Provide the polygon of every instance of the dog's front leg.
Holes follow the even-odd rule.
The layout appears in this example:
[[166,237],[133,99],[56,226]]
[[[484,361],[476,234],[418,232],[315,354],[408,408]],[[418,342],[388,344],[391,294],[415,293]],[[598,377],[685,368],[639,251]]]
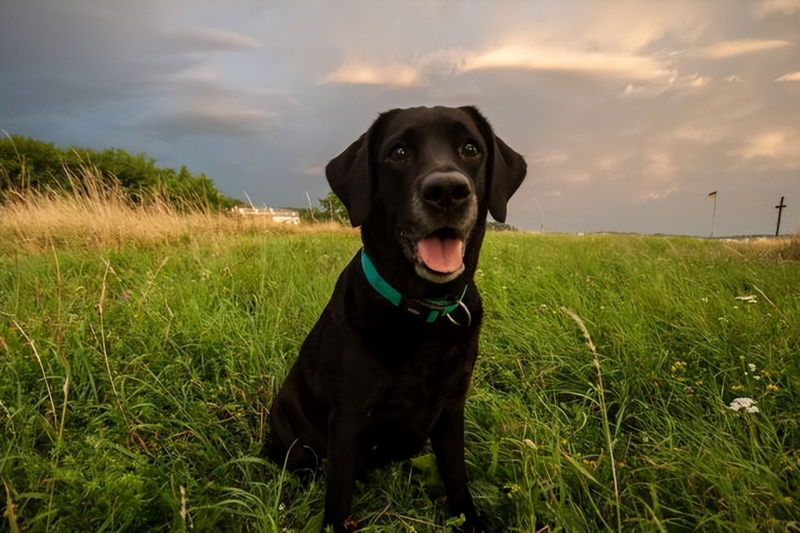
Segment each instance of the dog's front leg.
[[450,515],[457,516],[463,514],[466,520],[460,529],[466,533],[487,533],[489,529],[479,520],[474,503],[468,488],[464,452],[464,407],[462,403],[458,408],[443,412],[432,429],[430,439],[436,458],[439,471],[447,493]]
[[328,440],[328,458],[326,472],[326,483],[327,481],[323,527],[331,525],[335,533],[342,533],[356,530],[356,523],[350,516],[355,481],[356,433],[354,425],[340,419],[331,414],[329,421]]

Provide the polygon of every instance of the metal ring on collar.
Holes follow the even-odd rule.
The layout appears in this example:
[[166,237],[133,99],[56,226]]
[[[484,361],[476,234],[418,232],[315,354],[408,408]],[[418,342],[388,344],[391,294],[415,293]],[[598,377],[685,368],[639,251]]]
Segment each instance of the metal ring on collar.
[[454,324],[458,326],[465,327],[470,327],[472,319],[471,314],[469,310],[462,300],[458,300],[457,304],[464,310],[467,316],[467,321],[466,325],[462,324],[457,321],[452,317],[452,313],[446,315],[449,320]]

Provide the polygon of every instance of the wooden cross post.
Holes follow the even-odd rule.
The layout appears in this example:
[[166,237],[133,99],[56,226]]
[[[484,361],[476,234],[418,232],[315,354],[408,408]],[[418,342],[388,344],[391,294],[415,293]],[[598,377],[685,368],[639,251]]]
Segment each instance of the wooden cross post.
[[776,232],[775,236],[777,237],[779,234],[781,219],[782,210],[786,207],[787,207],[784,203],[784,197],[781,197],[780,204],[774,207],[779,210],[778,211],[778,218],[777,223]]

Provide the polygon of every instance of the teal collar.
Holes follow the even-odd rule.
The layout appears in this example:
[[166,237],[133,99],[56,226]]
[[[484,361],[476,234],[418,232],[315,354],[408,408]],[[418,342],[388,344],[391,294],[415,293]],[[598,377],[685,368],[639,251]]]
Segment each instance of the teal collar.
[[421,317],[426,316],[426,322],[431,323],[441,316],[447,316],[450,321],[457,325],[461,325],[448,315],[460,307],[465,310],[468,319],[466,326],[470,326],[471,318],[469,311],[462,302],[467,290],[466,284],[458,300],[436,299],[406,299],[378,273],[373,263],[362,248],[361,253],[361,264],[366,277],[370,284],[378,293],[395,306],[404,308],[411,313]]

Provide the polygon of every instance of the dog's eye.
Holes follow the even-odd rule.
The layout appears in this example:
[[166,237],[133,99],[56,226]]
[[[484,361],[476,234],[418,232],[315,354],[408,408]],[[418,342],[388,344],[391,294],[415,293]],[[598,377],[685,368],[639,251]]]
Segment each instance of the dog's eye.
[[405,148],[402,144],[397,144],[391,149],[389,154],[389,158],[394,161],[401,161],[407,158],[408,154]]
[[474,142],[469,141],[464,144],[462,148],[462,153],[464,157],[471,158],[478,157],[480,153],[477,146]]

